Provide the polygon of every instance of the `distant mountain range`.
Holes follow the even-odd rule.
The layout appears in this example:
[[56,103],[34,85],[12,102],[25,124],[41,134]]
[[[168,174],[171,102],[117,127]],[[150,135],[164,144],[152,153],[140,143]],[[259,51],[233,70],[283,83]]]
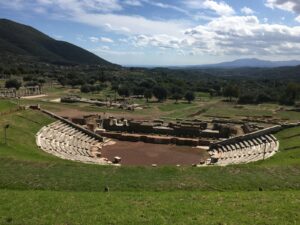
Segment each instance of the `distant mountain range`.
[[0,53],[2,56],[9,55],[14,55],[29,58],[37,61],[42,62],[57,64],[76,64],[74,65],[82,64],[110,66],[114,66],[111,63],[101,58],[96,55],[70,43],[62,41],[58,41],[29,26],[21,24],[5,19],[0,19]]
[[272,61],[262,60],[254,58],[248,58],[244,59],[239,59],[234,61],[215,64],[199,65],[192,66],[188,66],[188,68],[241,68],[245,67],[256,68],[270,68],[281,67],[292,66],[296,66],[300,65],[300,61],[296,60],[286,61]]

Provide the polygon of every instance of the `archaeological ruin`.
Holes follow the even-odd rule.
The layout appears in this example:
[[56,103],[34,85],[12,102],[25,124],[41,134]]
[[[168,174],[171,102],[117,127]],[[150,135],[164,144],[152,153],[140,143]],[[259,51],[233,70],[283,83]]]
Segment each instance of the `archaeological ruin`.
[[89,163],[121,165],[124,159],[116,155],[110,159],[102,155],[104,148],[109,148],[117,142],[122,146],[122,143],[145,143],[145,145],[153,145],[150,151],[154,151],[157,146],[185,146],[185,152],[188,148],[194,151],[207,152],[207,157],[200,157],[194,165],[198,166],[217,165],[223,166],[231,164],[247,163],[265,159],[274,155],[279,150],[279,144],[276,138],[271,134],[282,129],[282,125],[270,126],[262,129],[260,126],[254,124],[222,122],[214,120],[209,121],[189,120],[163,121],[165,120],[141,121],[131,119],[108,117],[97,115],[91,115],[78,118],[63,118],[41,108],[41,111],[57,119],[58,121],[42,128],[38,133],[36,138],[38,146],[43,150],[64,159],[73,160]]
[[17,90],[18,89],[12,88],[0,88],[0,97],[5,98],[14,98],[30,96],[40,95],[42,94],[42,90],[40,86],[28,86],[26,87],[22,87]]

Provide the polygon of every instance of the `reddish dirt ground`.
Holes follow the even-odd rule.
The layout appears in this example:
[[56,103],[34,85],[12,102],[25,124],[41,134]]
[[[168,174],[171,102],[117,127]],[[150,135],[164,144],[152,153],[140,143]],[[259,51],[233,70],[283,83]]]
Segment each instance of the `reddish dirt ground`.
[[122,158],[121,165],[142,165],[151,166],[152,164],[163,165],[187,165],[198,164],[202,160],[206,160],[208,157],[207,153],[205,150],[184,146],[165,145],[159,144],[151,144],[140,142],[136,142],[116,141],[116,144],[104,147],[102,150],[102,156],[108,158],[111,162],[116,155]]

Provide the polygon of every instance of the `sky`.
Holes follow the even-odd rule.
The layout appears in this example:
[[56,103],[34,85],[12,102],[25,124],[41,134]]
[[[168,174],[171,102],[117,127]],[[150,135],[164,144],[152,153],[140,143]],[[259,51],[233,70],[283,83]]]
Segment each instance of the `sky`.
[[105,59],[121,65],[161,66],[180,65],[194,65],[214,63],[243,58],[257,58],[269,60],[281,60],[300,59],[300,0],[253,0],[249,1],[243,0],[0,0],[0,17],[12,20],[29,25],[56,39],[69,42],[88,50]]

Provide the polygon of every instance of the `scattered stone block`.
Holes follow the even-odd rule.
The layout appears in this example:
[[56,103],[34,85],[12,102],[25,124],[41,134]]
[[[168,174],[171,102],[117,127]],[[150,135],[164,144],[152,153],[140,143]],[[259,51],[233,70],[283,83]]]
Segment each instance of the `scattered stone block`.
[[117,157],[114,157],[113,163],[115,164],[119,164],[121,161],[121,157],[115,156]]

